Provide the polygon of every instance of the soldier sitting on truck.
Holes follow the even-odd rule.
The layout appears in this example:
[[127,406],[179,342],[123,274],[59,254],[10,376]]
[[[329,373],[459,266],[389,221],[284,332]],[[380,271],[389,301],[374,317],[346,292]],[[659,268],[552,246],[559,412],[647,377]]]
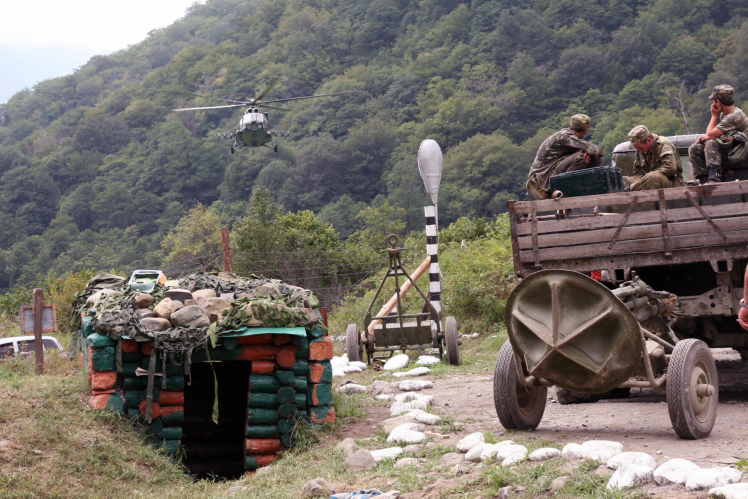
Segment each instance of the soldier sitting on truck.
[[633,176],[624,176],[623,181],[629,191],[635,191],[685,186],[682,177],[682,165],[680,157],[672,142],[664,137],[651,133],[645,125],[638,125],[629,132],[628,137],[631,144],[637,151]]
[[[748,119],[742,110],[734,106],[734,89],[729,85],[716,85],[710,97],[712,101],[710,110],[711,118],[705,136],[699,138],[689,149],[689,154],[694,176],[701,184],[722,181],[722,170],[729,162],[736,160],[731,153],[731,149],[738,144],[738,140],[733,140],[733,135],[738,132],[748,133]],[[723,118],[719,120],[721,113]]]
[[550,197],[550,177],[558,174],[602,165],[603,153],[601,148],[583,139],[589,130],[591,121],[589,117],[583,114],[577,114],[572,117],[569,127],[563,129],[547,138],[541,145],[531,166],[526,186],[528,191],[537,199],[545,199]]

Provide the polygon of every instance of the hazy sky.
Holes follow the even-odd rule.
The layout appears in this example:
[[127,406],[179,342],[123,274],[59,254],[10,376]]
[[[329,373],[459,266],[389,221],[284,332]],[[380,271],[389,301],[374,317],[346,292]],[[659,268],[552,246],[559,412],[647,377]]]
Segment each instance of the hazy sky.
[[67,74],[86,63],[92,55],[111,53],[142,41],[151,30],[165,27],[182,17],[192,4],[205,2],[192,0],[128,0],[124,2],[112,2],[101,0],[36,0],[31,3],[12,1],[2,1],[3,26],[0,30],[0,103],[6,102],[13,94],[42,80]]

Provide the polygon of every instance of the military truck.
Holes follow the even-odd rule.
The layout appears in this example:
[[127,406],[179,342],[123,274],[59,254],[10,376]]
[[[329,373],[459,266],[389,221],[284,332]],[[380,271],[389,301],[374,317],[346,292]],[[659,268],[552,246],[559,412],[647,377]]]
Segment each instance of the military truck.
[[[512,201],[508,203],[515,273],[523,278],[543,269],[563,269],[596,274],[611,288],[631,279],[632,271],[654,289],[673,293],[679,297],[679,307],[671,327],[680,339],[691,338],[701,339],[712,347],[733,347],[748,361],[748,333],[738,325],[736,318],[743,292],[743,279],[748,261],[748,181],[734,181],[709,185],[633,192],[623,192],[535,201]],[[633,149],[619,145],[613,153],[615,162],[625,170],[633,164]],[[683,155],[696,136],[683,136],[674,142]],[[745,170],[732,173],[740,175]]]

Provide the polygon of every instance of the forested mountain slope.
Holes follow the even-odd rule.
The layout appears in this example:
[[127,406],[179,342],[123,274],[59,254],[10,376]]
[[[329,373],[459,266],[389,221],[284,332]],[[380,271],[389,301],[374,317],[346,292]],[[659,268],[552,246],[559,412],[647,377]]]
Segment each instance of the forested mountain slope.
[[[441,221],[446,224],[460,216],[492,216],[505,210],[505,200],[522,197],[527,171],[538,144],[552,131],[568,123],[569,115],[583,111],[594,119],[590,137],[609,153],[633,125],[643,123],[662,135],[686,131],[676,98],[681,99],[692,132],[703,130],[709,118],[707,96],[714,83],[734,85],[741,105],[748,77],[748,4],[745,0],[476,0],[469,4],[452,0],[210,0],[204,5],[195,5],[181,21],[153,33],[141,43],[111,55],[94,57],[73,74],[41,83],[0,105],[0,290],[29,284],[42,275],[81,269],[156,267],[162,263],[161,240],[197,202],[211,206],[228,226],[245,213],[254,186],[266,186],[286,211],[312,210],[346,236],[358,228],[356,214],[366,206],[388,204],[406,209],[410,229],[422,226],[422,206],[427,202],[414,161],[418,145],[425,137],[437,140],[445,152]],[[277,98],[353,90],[358,94],[289,104],[290,112],[269,111],[274,127],[292,131],[289,139],[279,139],[279,153],[264,148],[239,150],[234,156],[215,133],[233,129],[243,109],[172,113],[173,108],[219,104],[208,99],[183,97],[161,91],[196,93],[231,99],[251,98],[277,75],[284,80],[269,96]]]

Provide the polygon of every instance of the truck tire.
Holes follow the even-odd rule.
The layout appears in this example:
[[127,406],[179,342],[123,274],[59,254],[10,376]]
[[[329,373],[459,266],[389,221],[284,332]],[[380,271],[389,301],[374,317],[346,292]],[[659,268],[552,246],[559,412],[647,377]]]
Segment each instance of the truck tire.
[[529,431],[534,430],[540,424],[546,405],[547,387],[532,387],[529,391],[517,380],[517,371],[514,354],[510,342],[506,340],[499,353],[495,367],[493,385],[495,409],[502,425],[507,429]]
[[715,422],[718,405],[718,383],[716,367],[711,351],[703,341],[691,338],[677,342],[670,359],[667,374],[667,404],[672,425],[678,435],[684,439],[705,439],[711,432]]
[[346,332],[346,348],[347,356],[349,361],[361,361],[361,349],[360,330],[358,324],[348,324]]
[[461,364],[459,345],[458,329],[456,319],[450,316],[445,319],[445,341],[447,352],[447,359],[450,365],[456,366]]

